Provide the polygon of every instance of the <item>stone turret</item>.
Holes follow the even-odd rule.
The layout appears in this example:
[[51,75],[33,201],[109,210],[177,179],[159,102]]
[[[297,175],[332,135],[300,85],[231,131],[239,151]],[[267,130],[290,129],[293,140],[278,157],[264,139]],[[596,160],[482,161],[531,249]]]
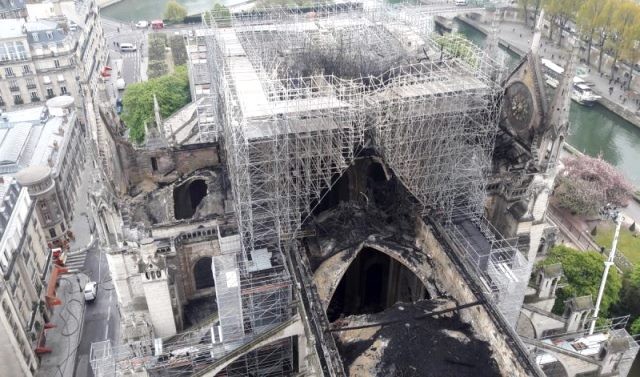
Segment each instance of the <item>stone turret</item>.
[[575,297],[565,301],[565,310],[564,317],[567,318],[566,327],[566,332],[575,332],[584,329],[592,318],[594,307],[591,295],[587,295],[589,296]]
[[625,354],[631,347],[630,338],[626,333],[616,332],[611,332],[609,338],[603,346],[600,352],[601,359],[602,357],[600,375],[608,375],[619,371],[619,367]]
[[142,284],[154,331],[156,336],[163,337],[171,336],[177,334],[177,329],[167,271],[166,264],[162,256],[159,257],[155,256],[156,246],[152,239],[148,238],[141,241],[140,247]]
[[538,273],[538,280],[537,297],[541,299],[556,297],[555,296],[558,284],[558,283],[563,276],[562,264],[556,264],[546,265],[541,268]]

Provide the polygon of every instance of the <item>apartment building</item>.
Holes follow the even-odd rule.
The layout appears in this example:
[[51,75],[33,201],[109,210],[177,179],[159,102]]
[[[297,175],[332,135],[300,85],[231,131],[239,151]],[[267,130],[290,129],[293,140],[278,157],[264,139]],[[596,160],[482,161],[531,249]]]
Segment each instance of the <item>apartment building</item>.
[[[106,61],[107,51],[97,8],[94,2],[88,1],[53,1],[26,4],[27,19],[0,19],[0,109],[7,111],[33,106],[47,99],[66,94],[74,96],[77,108],[82,109],[88,103],[82,99],[86,96],[91,96],[95,89],[99,78],[99,71]],[[80,119],[84,120],[84,112],[78,112]]]
[[15,179],[10,176],[0,176],[0,307],[0,362],[2,366],[2,375],[11,376],[33,376],[38,366],[36,349],[43,338],[43,333],[49,314],[45,304],[46,281],[50,266],[50,253],[43,230],[35,213],[35,204],[25,188],[19,185]]
[[79,120],[75,111],[74,100],[71,96],[59,96],[48,100],[44,106],[6,113],[0,117],[0,173],[13,175],[21,186],[26,187],[36,207],[36,214],[52,247],[64,246],[68,240],[70,227],[73,216],[73,208],[76,198],[76,190],[80,183],[80,171],[85,161],[85,129]]
[[0,19],[13,18],[19,18],[27,16],[26,11],[26,4],[25,0],[0,0]]

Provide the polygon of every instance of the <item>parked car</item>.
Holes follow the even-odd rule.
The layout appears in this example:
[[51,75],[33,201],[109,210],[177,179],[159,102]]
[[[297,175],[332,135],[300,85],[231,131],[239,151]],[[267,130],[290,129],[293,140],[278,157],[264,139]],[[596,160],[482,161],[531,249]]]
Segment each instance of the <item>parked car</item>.
[[90,302],[95,300],[97,296],[97,283],[93,281],[92,282],[88,282],[85,286],[83,293],[84,293],[84,297],[86,302]]
[[161,20],[154,20],[151,22],[151,26],[153,30],[159,30],[164,28],[164,22]]
[[136,45],[131,43],[120,43],[119,47],[121,52],[129,52],[136,51],[137,49]]
[[116,80],[116,88],[119,90],[124,90],[126,86],[126,83],[124,79],[122,78],[120,78]]
[[140,20],[135,24],[136,28],[147,28],[149,25],[148,21],[142,20]]

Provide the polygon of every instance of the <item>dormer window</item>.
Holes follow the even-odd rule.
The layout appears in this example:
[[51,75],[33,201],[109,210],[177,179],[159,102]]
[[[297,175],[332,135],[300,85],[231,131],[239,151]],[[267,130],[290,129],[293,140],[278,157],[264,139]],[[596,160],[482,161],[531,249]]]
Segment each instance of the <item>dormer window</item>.
[[52,40],[53,38],[53,33],[51,31],[47,31],[46,33],[49,40]]
[[38,40],[39,42],[39,37],[38,33],[32,33],[32,36],[33,40],[37,42]]

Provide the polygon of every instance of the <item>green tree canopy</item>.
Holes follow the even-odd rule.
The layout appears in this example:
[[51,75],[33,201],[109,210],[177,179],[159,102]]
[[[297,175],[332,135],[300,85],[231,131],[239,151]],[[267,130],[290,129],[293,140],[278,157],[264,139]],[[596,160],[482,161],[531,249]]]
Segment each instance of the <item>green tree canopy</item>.
[[636,265],[634,269],[624,275],[621,292],[620,293],[620,299],[613,310],[617,315],[625,315],[629,314],[632,322],[631,327],[631,333],[635,335],[640,333],[640,265]]
[[[594,251],[580,251],[561,245],[553,248],[546,259],[540,263],[544,265],[559,263],[562,264],[565,276],[566,282],[563,287],[558,289],[556,303],[553,309],[553,312],[561,315],[564,311],[564,302],[570,298],[591,295],[595,303],[604,269],[604,256]],[[621,277],[615,268],[610,268],[607,283],[600,307],[600,317],[607,316],[611,305],[615,304],[619,299],[619,295],[622,285]]]
[[552,34],[556,27],[559,27],[559,33],[558,44],[561,45],[563,36],[562,30],[566,27],[568,21],[574,18],[583,1],[578,0],[544,0],[544,8],[551,22],[551,40],[553,34]]
[[632,0],[618,0],[617,5],[614,11],[612,20],[613,38],[610,38],[609,47],[612,51],[613,62],[612,67],[612,75],[617,61],[620,57],[628,58],[635,57],[637,55],[633,50],[636,48],[635,43],[637,41],[639,30],[637,25],[640,20],[640,6]]
[[137,143],[141,143],[144,139],[145,131],[145,122],[148,127],[154,127],[153,98],[155,93],[160,109],[160,114],[164,119],[191,101],[187,71],[186,66],[177,66],[173,74],[163,76],[143,82],[132,84],[127,87],[123,96],[123,113],[121,117],[129,129],[129,136],[131,140]]
[[180,4],[175,0],[171,0],[167,3],[164,15],[164,19],[170,22],[177,23],[182,22],[187,15],[187,11],[185,7]]
[[603,10],[606,5],[606,1],[602,0],[586,0],[580,7],[577,14],[576,21],[580,34],[586,39],[588,47],[587,48],[587,65],[589,65],[591,60],[591,52],[594,36],[598,27],[598,20]]

